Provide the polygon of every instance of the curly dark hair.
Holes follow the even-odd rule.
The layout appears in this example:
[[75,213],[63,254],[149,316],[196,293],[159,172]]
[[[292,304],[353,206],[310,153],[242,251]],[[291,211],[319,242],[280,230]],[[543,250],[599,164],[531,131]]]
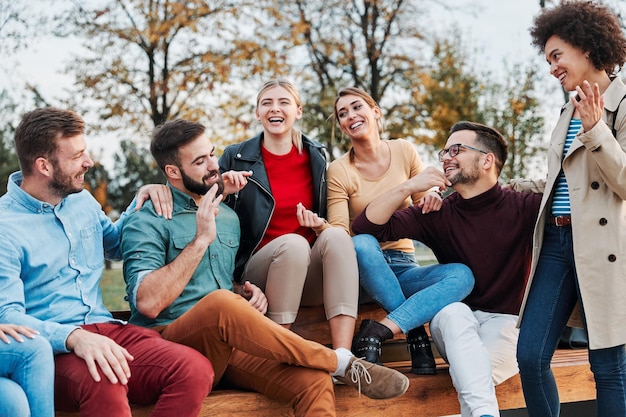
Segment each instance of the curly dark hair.
[[535,17],[534,24],[530,29],[530,34],[532,38],[532,45],[538,47],[542,53],[549,38],[555,35],[575,47],[589,53],[589,58],[597,70],[604,70],[610,75],[615,75],[626,61],[626,40],[618,19],[611,9],[604,5],[598,4],[592,1],[565,1],[560,5],[550,9],[546,9]]

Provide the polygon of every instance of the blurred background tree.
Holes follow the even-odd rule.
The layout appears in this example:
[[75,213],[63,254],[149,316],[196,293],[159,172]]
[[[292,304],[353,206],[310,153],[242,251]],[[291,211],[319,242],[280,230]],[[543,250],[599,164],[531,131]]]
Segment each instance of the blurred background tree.
[[110,180],[108,198],[111,206],[119,213],[123,211],[132,200],[139,188],[145,184],[165,183],[165,180],[163,175],[150,154],[145,152],[142,146],[136,142],[131,140],[124,140],[120,143],[121,151],[114,156],[115,161],[114,166],[115,177]]
[[[478,50],[455,28],[434,27],[432,16],[460,6],[451,0],[190,0],[180,1],[158,0],[0,0],[0,48],[5,55],[43,37],[57,36],[74,41],[66,72],[74,81],[63,97],[44,97],[38,90],[39,85],[23,83],[21,96],[0,94],[0,170],[0,176],[17,167],[11,154],[10,137],[21,112],[34,106],[55,105],[74,109],[88,120],[89,134],[106,138],[106,147],[118,150],[106,165],[98,154],[89,187],[102,197],[102,205],[118,212],[124,209],[140,185],[163,180],[147,149],[151,128],[171,118],[191,118],[205,124],[219,154],[226,145],[249,138],[261,129],[254,117],[255,96],[261,84],[270,78],[285,77],[295,82],[304,100],[303,132],[326,144],[332,159],[348,151],[349,143],[328,119],[332,116],[335,96],[345,86],[360,86],[378,100],[386,120],[384,138],[405,138],[416,145],[423,159],[433,161],[435,152],[445,144],[450,126],[460,120],[472,120],[496,126],[508,139],[511,155],[503,174],[504,179],[532,174],[546,141],[540,85],[548,75],[539,65],[543,58],[502,64],[504,74],[492,74],[477,60]],[[54,4],[54,8],[38,8],[32,4]]]

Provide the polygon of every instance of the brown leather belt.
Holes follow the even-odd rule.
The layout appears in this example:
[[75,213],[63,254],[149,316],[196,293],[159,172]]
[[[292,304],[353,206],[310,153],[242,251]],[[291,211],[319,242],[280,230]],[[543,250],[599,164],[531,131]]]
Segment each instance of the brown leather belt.
[[550,224],[560,227],[567,226],[571,224],[571,216],[569,215],[563,215],[559,216],[550,216]]

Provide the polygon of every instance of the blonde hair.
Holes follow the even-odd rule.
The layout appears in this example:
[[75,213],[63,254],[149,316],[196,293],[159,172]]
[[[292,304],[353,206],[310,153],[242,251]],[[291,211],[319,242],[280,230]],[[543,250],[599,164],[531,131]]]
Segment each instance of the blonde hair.
[[[339,118],[337,108],[337,104],[340,98],[349,95],[353,95],[359,97],[365,101],[365,102],[370,108],[379,107],[377,102],[373,98],[372,96],[365,91],[357,87],[347,87],[339,91],[334,103],[334,109],[332,117],[337,124],[339,124]],[[377,121],[379,133],[384,133],[384,121],[381,113],[381,117]],[[355,161],[354,160],[354,150],[352,147],[349,152],[351,162]],[[334,143],[335,128],[335,124],[333,124],[333,128],[331,134],[332,140]]]
[[[296,88],[290,81],[283,79],[276,79],[265,82],[257,95],[256,104],[258,108],[259,104],[262,95],[268,90],[277,87],[281,87],[288,91],[290,95],[295,99],[295,103],[298,107],[302,107],[302,105],[299,92]],[[292,138],[292,142],[300,154],[302,151],[302,135],[301,131],[295,128],[292,128],[291,136]]]

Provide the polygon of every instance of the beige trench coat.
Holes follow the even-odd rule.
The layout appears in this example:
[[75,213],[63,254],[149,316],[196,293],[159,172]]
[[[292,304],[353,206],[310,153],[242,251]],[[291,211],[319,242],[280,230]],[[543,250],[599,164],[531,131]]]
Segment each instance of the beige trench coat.
[[[569,189],[572,220],[572,227],[575,263],[587,324],[591,349],[607,348],[626,343],[626,117],[626,100],[622,101],[616,120],[617,140],[613,137],[610,126],[618,105],[626,93],[626,86],[616,77],[605,92],[605,109],[603,120],[586,133],[579,132],[562,162]],[[532,267],[520,313],[521,320],[540,254],[545,224],[550,213],[552,192],[561,167],[561,157],[570,120],[574,111],[573,105],[568,102],[552,134],[548,155],[548,173],[538,219],[535,226]]]

